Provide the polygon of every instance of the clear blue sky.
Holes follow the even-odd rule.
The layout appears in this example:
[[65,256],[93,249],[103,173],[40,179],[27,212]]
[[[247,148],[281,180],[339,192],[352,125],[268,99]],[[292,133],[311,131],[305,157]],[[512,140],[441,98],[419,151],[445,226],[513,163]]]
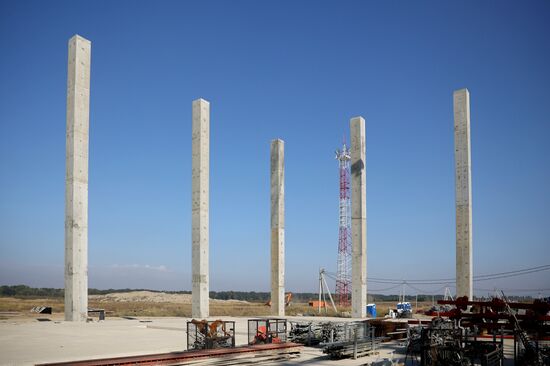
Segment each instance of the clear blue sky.
[[[76,33],[92,40],[89,197],[89,287],[142,287],[160,289],[190,289],[191,242],[191,101],[201,96],[211,102],[211,290],[269,290],[269,141],[277,137],[286,141],[286,281],[288,291],[315,291],[319,266],[335,272],[338,234],[338,171],[333,152],[349,132],[349,117],[363,115],[367,122],[368,276],[392,278],[447,278],[455,275],[454,164],[452,90],[467,87],[471,93],[474,262],[475,274],[495,273],[550,263],[550,20],[550,1],[377,1],[0,1],[0,284],[24,283],[35,286],[63,287],[66,72],[68,39]],[[550,288],[549,272],[504,281],[476,283],[476,288]],[[370,293],[385,286],[369,284]]]

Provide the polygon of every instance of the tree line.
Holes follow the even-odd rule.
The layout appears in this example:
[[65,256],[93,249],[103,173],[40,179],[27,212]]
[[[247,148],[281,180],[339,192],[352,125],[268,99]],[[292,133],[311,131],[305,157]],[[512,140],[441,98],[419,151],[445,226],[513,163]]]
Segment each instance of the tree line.
[[[35,288],[24,285],[5,286],[0,286],[0,297],[8,297],[29,298],[38,297],[59,298],[64,296],[64,289],[52,288]],[[270,292],[240,291],[210,291],[210,299],[227,300],[237,300],[253,302],[267,302],[270,298]],[[191,291],[164,291],[144,289],[99,289],[89,288],[88,295],[103,295],[111,293],[120,293],[138,291],[162,292],[172,294],[191,294]],[[368,301],[373,303],[399,301],[399,295],[368,294]],[[299,292],[301,293],[293,293],[292,301],[302,303],[318,299],[318,293]],[[511,301],[529,301],[533,298],[529,296],[510,296]],[[432,301],[432,296],[419,294],[417,298],[419,302]],[[407,296],[406,301],[413,302],[416,300],[414,296]],[[437,295],[433,297],[435,301],[443,299],[443,295]]]

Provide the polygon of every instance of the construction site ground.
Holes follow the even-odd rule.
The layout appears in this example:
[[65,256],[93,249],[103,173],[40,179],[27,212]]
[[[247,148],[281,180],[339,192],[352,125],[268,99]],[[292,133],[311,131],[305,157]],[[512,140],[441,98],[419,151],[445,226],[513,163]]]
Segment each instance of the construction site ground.
[[[4,319],[0,321],[0,365],[32,365],[38,363],[69,361],[173,352],[186,350],[186,323],[190,318],[170,317],[108,318],[104,321],[96,321],[85,323],[64,322],[61,314],[57,314],[31,317],[9,317],[9,314],[3,314]],[[382,344],[377,355],[355,359],[330,360],[319,348],[304,347],[300,357],[276,364],[291,365],[369,365],[373,362],[389,358],[403,362],[405,358],[405,348],[402,341],[395,341]],[[247,317],[224,317],[224,320],[234,320],[236,324],[236,346],[247,344]],[[311,317],[288,317],[289,320],[323,320],[352,321],[353,319]],[[507,347],[508,359],[512,355],[511,342],[507,341]],[[42,318],[50,320],[38,320]]]

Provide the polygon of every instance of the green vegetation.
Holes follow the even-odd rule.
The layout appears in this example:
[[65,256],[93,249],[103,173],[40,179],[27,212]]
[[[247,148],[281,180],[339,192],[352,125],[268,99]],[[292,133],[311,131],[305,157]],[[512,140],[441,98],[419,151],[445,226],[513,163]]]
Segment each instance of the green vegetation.
[[46,288],[32,288],[28,286],[22,285],[16,285],[14,286],[0,286],[0,296],[5,297],[64,297],[64,289]]

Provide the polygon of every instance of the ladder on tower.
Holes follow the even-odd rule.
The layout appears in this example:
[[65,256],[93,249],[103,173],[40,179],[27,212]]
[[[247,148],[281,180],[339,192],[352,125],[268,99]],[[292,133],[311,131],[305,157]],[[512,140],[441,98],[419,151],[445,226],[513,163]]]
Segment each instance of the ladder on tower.
[[515,331],[518,335],[523,346],[526,352],[531,352],[535,357],[535,362],[534,366],[543,365],[543,361],[541,353],[537,349],[536,345],[529,338],[527,334],[521,327],[515,313],[510,306],[507,298],[503,291],[501,291],[502,299],[504,303],[507,314],[510,315]]

